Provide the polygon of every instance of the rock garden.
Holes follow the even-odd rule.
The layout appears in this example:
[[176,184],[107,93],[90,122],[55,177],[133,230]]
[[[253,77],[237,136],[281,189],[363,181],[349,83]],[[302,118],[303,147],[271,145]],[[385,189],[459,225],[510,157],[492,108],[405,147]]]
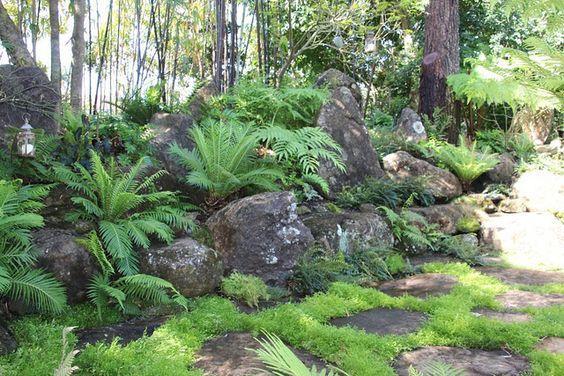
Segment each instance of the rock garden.
[[[309,1],[284,13],[274,5],[230,1],[234,18],[222,31],[233,38],[214,58],[212,80],[200,76],[187,99],[172,106],[167,83],[123,101],[107,114],[70,109],[64,97],[21,44],[8,50],[11,64],[0,69],[0,375],[19,376],[65,375],[228,376],[264,375],[435,376],[564,375],[564,149],[562,145],[561,86],[547,84],[542,98],[551,105],[523,104],[519,95],[503,100],[472,93],[478,61],[465,73],[448,76],[448,95],[427,82],[436,70],[437,52],[429,52],[426,32],[423,59],[410,55],[417,65],[401,67],[421,75],[418,100],[391,82],[397,79],[379,65],[376,48],[370,51],[369,27],[362,53],[369,56],[363,65],[330,64],[320,51],[338,49],[343,54],[356,37],[346,32],[355,18],[348,12],[344,22],[335,7],[335,30],[321,22]],[[238,9],[244,22],[260,22],[257,33],[241,32],[259,55],[238,56],[252,65],[236,74],[234,50],[228,50],[237,37]],[[148,36],[155,32],[157,61],[168,51],[159,42],[164,3],[152,1]],[[288,66],[259,27],[286,34],[276,19],[288,28]],[[428,29],[441,1],[431,0],[427,15],[415,10]],[[440,102],[441,95],[454,99],[455,111],[435,103],[429,114],[425,102]],[[305,17],[315,18],[318,29],[291,29]],[[10,21],[13,9],[0,3],[0,22]],[[530,65],[540,53],[557,53],[534,43]],[[412,32],[390,37],[390,46],[400,37],[403,53],[410,53],[404,38]],[[8,128],[20,116],[35,128]],[[374,16],[375,6],[358,7],[357,12]],[[8,47],[7,31],[0,24],[0,41]],[[498,127],[505,112],[512,129]],[[300,40],[310,32],[315,48]],[[205,30],[225,44],[226,35]],[[524,23],[528,13],[517,7],[519,18]],[[395,65],[409,57],[394,54]],[[225,14],[225,0],[214,4]],[[23,103],[45,104],[39,109]]]

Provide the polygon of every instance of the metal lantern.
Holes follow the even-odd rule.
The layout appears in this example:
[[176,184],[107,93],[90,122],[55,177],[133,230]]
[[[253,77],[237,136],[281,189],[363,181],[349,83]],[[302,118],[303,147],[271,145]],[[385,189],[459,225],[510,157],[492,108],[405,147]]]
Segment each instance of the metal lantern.
[[20,129],[17,135],[17,152],[20,157],[29,158],[33,158],[35,155],[35,135],[33,132],[33,127],[29,123],[29,119],[26,115],[24,118],[25,123]]
[[375,53],[377,49],[375,37],[375,35],[373,31],[368,31],[365,37],[365,47],[364,49],[365,53]]

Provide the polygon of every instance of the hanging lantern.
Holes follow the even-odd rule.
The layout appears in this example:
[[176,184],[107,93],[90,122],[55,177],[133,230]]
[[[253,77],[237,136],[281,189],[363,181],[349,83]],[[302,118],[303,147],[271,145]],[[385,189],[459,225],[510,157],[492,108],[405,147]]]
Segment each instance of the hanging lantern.
[[337,49],[341,49],[344,45],[344,41],[340,34],[340,30],[339,32],[338,30],[332,41],[334,45]]
[[375,53],[377,49],[376,44],[375,35],[373,31],[369,31],[366,33],[365,40],[365,45],[364,49],[365,53]]
[[20,129],[17,135],[17,152],[20,157],[29,158],[33,158],[35,155],[35,135],[32,127],[29,123],[29,119],[26,115],[24,118],[25,123]]

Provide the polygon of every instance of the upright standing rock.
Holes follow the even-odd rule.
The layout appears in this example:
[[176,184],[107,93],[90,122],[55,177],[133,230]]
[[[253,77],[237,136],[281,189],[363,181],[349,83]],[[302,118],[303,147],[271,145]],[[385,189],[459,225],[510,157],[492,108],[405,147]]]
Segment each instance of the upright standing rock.
[[331,135],[336,142],[342,147],[343,160],[346,166],[346,171],[342,172],[330,163],[323,160],[320,165],[319,174],[328,181],[330,189],[330,196],[335,196],[344,186],[362,183],[368,177],[378,178],[384,175],[379,163],[362,116],[361,105],[362,98],[358,86],[352,78],[334,69],[330,69],[321,75],[316,83],[316,87],[325,87],[331,90],[331,96],[329,101],[321,107],[316,123],[321,128]]
[[421,118],[416,112],[409,108],[404,108],[401,113],[396,126],[395,133],[404,138],[410,142],[418,142],[427,139],[427,134],[424,126],[422,122]]
[[234,201],[208,219],[207,224],[212,233],[216,250],[222,254],[225,265],[228,270],[237,270],[243,273],[256,275],[271,283],[281,285],[289,275],[299,258],[313,241],[313,237],[310,231],[299,218],[296,211],[296,202],[294,196],[288,192],[273,192],[259,194]]

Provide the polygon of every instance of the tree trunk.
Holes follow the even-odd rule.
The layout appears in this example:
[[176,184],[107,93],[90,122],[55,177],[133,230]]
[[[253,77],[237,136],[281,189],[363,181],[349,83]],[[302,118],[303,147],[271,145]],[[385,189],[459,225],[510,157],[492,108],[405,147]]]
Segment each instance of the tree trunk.
[[59,96],[61,95],[61,74],[60,41],[60,28],[59,19],[58,0],[49,0],[50,35],[51,45],[51,81]]
[[[454,107],[448,91],[446,79],[449,75],[458,72],[460,64],[459,49],[459,0],[431,0],[426,10],[425,27],[425,42],[423,63],[421,68],[419,112],[432,118],[435,108],[439,108],[452,114],[454,113]],[[449,128],[449,141],[456,140],[458,131],[455,123]]]
[[71,87],[70,91],[71,107],[75,112],[80,112],[82,109],[82,104],[83,70],[85,58],[85,27],[84,29],[86,7],[85,6],[85,0],[75,0],[71,3],[73,8],[74,18],[74,27],[72,37],[72,51],[73,59],[71,69]]
[[23,67],[36,66],[36,63],[32,56],[28,50],[21,34],[4,7],[1,0],[0,1],[0,40],[7,52],[11,63],[16,66]]

